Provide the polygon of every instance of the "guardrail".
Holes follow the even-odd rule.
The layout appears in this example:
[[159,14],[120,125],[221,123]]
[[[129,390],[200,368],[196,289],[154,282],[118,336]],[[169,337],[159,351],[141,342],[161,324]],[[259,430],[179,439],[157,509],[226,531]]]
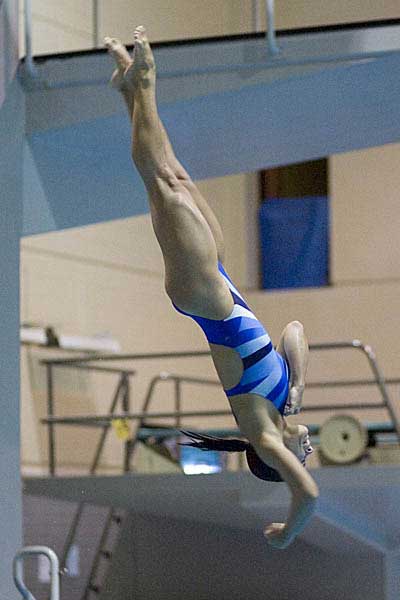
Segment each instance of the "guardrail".
[[53,550],[45,546],[27,546],[17,553],[13,562],[13,575],[15,584],[18,590],[21,594],[24,600],[36,600],[25,584],[23,577],[23,558],[30,556],[35,556],[44,555],[49,559],[50,565],[50,595],[49,600],[60,600],[59,562],[57,556]]
[[[123,471],[129,472],[131,458],[143,427],[150,419],[169,418],[174,420],[174,427],[179,430],[183,417],[214,417],[231,415],[231,410],[195,411],[182,411],[182,384],[188,383],[206,386],[221,386],[220,382],[215,380],[162,373],[152,378],[148,387],[140,412],[130,412],[130,379],[137,371],[104,366],[104,362],[126,361],[159,360],[165,358],[193,358],[211,356],[208,350],[198,352],[178,352],[160,353],[96,355],[59,359],[48,359],[42,361],[47,370],[47,381],[48,385],[47,396],[48,416],[41,421],[48,426],[49,454],[49,469],[51,477],[55,475],[56,465],[55,440],[55,426],[62,425],[86,427],[99,427],[103,429],[90,469],[92,476],[96,473],[111,424],[117,419],[137,421],[136,435],[125,441],[125,447]],[[89,371],[115,374],[119,375],[118,384],[113,397],[108,414],[100,415],[55,416],[54,368],[83,369]],[[308,405],[302,407],[302,411],[316,411],[375,408],[386,408],[388,412],[400,444],[400,424],[387,389],[387,384],[400,384],[400,378],[385,380],[371,347],[356,339],[349,342],[339,342],[319,344],[310,344],[310,352],[324,351],[351,350],[361,351],[367,359],[373,375],[373,379],[309,382],[308,388],[339,387],[351,387],[359,385],[376,385],[381,395],[381,403],[356,403],[342,404]],[[157,386],[167,381],[174,381],[174,410],[161,412],[148,412]],[[83,512],[85,504],[81,503],[78,507],[70,527],[61,557],[61,574],[64,570],[69,550],[74,540]],[[115,412],[120,397],[122,401],[122,412]]]
[[[210,351],[183,352],[99,355],[61,359],[49,359],[41,362],[47,367],[48,393],[48,416],[41,421],[48,426],[50,476],[55,474],[55,425],[62,425],[92,427],[103,427],[103,433],[91,469],[91,475],[96,470],[110,425],[116,419],[121,419],[137,421],[140,428],[145,419],[173,418],[178,429],[183,417],[206,417],[227,416],[231,414],[230,410],[206,411],[182,411],[182,383],[189,383],[203,385],[221,386],[219,382],[215,380],[166,374],[157,375],[151,381],[140,412],[129,412],[129,378],[135,371],[115,369],[91,364],[113,361],[126,361],[157,360],[165,358],[188,358],[210,356]],[[122,412],[115,412],[118,397],[118,387],[108,414],[100,415],[54,416],[54,384],[53,369],[57,367],[83,369],[103,372],[120,373],[120,387],[124,381],[125,399]],[[354,350],[361,351],[367,359],[373,375],[373,379],[339,380],[320,382],[311,382],[306,385],[310,388],[347,387],[363,385],[375,385],[381,394],[381,402],[367,403],[363,402],[344,404],[307,405],[302,407],[302,411],[323,411],[332,410],[384,408],[388,411],[400,444],[400,422],[387,389],[387,384],[399,384],[400,378],[386,381],[378,364],[372,348],[355,339],[350,342],[339,342],[316,344],[310,344],[310,352],[345,350]],[[153,413],[148,412],[157,384],[167,381],[175,381],[175,410]],[[125,460],[125,470],[129,470],[129,460],[137,440],[136,439],[126,441]]]

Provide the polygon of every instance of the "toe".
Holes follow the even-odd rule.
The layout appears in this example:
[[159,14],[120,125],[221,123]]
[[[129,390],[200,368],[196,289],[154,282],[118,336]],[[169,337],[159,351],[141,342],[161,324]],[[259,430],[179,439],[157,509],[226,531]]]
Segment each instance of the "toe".
[[135,29],[134,34],[134,40],[142,43],[146,41],[147,41],[146,30],[144,26],[139,26]]
[[132,61],[132,60],[127,50],[123,44],[119,40],[115,38],[105,38],[104,41],[107,48],[109,52],[117,62],[118,66],[125,69]]

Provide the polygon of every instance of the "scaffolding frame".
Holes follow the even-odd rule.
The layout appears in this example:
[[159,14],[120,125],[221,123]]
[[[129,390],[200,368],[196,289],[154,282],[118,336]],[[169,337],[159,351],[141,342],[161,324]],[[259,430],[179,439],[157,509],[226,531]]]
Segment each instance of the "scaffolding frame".
[[[194,411],[182,411],[182,383],[190,383],[205,386],[221,386],[220,382],[215,380],[162,373],[152,378],[150,383],[140,412],[129,412],[130,401],[129,378],[136,373],[135,371],[102,366],[92,363],[102,363],[112,361],[133,361],[204,357],[211,356],[210,351],[183,351],[179,352],[171,352],[136,354],[114,354],[96,355],[66,358],[48,359],[42,361],[47,370],[47,417],[41,420],[48,428],[49,475],[54,477],[56,460],[55,435],[55,425],[91,427],[101,427],[103,431],[91,468],[91,475],[96,471],[109,428],[116,418],[138,422],[137,432],[145,421],[150,419],[171,418],[175,419],[175,427],[179,429],[182,418],[205,417],[216,417],[232,415],[230,410]],[[69,368],[100,372],[119,374],[119,382],[108,414],[98,415],[81,415],[64,417],[55,415],[54,368]],[[314,344],[309,346],[311,352],[346,350],[360,350],[367,359],[373,378],[369,379],[323,381],[309,382],[307,388],[349,387],[372,385],[377,387],[381,396],[381,402],[373,403],[364,402],[341,404],[308,405],[301,407],[303,411],[318,411],[375,409],[386,408],[400,444],[400,420],[394,409],[394,404],[387,389],[387,384],[400,384],[400,378],[385,379],[371,346],[364,344],[357,338],[351,341],[333,342]],[[149,413],[149,409],[156,387],[164,381],[173,381],[175,385],[175,410]],[[129,470],[129,460],[137,440],[137,434],[135,438],[126,442],[124,470]],[[121,412],[115,411],[121,389],[123,392],[123,407]]]
[[[197,411],[182,411],[182,384],[189,383],[204,386],[221,386],[219,381],[205,378],[176,375],[164,372],[151,378],[140,412],[130,412],[131,391],[130,386],[130,378],[136,374],[135,370],[105,366],[104,363],[116,361],[136,361],[178,358],[194,358],[211,356],[210,351],[182,351],[138,354],[111,354],[49,359],[41,360],[47,371],[47,417],[41,420],[48,428],[49,474],[53,478],[56,474],[56,450],[55,427],[61,425],[102,428],[102,430],[89,471],[92,476],[96,474],[111,425],[117,419],[137,421],[136,433],[124,442],[123,474],[129,472],[131,459],[140,436],[141,429],[152,419],[168,418],[174,420],[174,428],[179,431],[183,419],[190,417],[210,417],[227,416],[232,414],[230,410]],[[76,369],[85,371],[118,375],[118,382],[113,395],[108,413],[101,415],[87,415],[63,417],[55,416],[55,396],[54,371],[58,368]],[[313,344],[309,346],[311,352],[346,350],[361,351],[367,360],[373,376],[372,379],[322,381],[310,382],[308,388],[347,387],[370,385],[377,386],[381,396],[381,402],[373,403],[362,403],[311,405],[302,407],[302,411],[351,410],[386,408],[400,445],[400,421],[395,412],[393,402],[387,390],[387,384],[400,384],[400,378],[385,379],[372,348],[357,339],[349,341]],[[112,507],[107,516],[99,545],[82,600],[87,600],[91,592],[99,593],[99,589],[95,582],[96,574],[101,557],[111,560],[111,554],[104,549],[108,533],[114,521],[120,521],[120,517]],[[161,412],[148,412],[158,384],[171,380],[174,384],[174,410]],[[76,536],[86,503],[80,503],[71,522],[60,560],[60,573],[65,574],[68,554]],[[119,399],[122,407],[121,413],[116,411]]]

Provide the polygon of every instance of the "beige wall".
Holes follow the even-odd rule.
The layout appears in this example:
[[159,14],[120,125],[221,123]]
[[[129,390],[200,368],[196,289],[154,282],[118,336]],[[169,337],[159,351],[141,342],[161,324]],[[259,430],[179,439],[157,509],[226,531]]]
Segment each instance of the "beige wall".
[[[108,332],[120,341],[124,352],[146,352],[206,349],[206,343],[199,328],[173,310],[163,290],[163,264],[147,215],[141,217],[31,238],[23,240],[22,283],[22,319],[27,321],[54,325],[58,331],[87,335]],[[372,345],[387,377],[399,376],[400,343],[398,333],[400,326],[398,303],[400,284],[394,230],[399,212],[395,202],[397,146],[390,145],[382,148],[336,156],[330,159],[330,186],[331,192],[333,287],[274,293],[247,289],[247,299],[276,342],[285,323],[293,319],[301,319],[312,342],[351,340],[356,337]],[[224,231],[227,249],[226,267],[241,289],[248,288],[256,262],[249,248],[255,248],[254,224],[256,211],[255,194],[258,178],[254,175],[241,175],[198,183],[216,212]],[[37,361],[49,352],[24,348],[22,365],[23,383],[22,419],[23,459],[25,465],[41,465],[46,459],[46,440],[44,428],[37,423],[45,410],[45,373]],[[56,376],[57,410],[61,414],[105,413],[117,380],[113,376],[59,371]],[[365,357],[356,351],[312,354],[309,373],[309,381],[371,378]],[[129,364],[138,370],[133,389],[133,409],[139,409],[151,377],[161,371],[210,378],[216,378],[209,358]],[[82,465],[87,460],[88,448],[93,448],[96,437],[92,431],[61,428],[58,437],[59,460],[65,465]],[[307,390],[305,404],[380,400],[376,390],[368,387],[359,388]],[[227,401],[219,389],[184,386],[184,409],[227,409]],[[173,386],[165,382],[154,397],[154,410],[173,409]],[[112,435],[103,464],[111,468],[121,464],[122,447]],[[207,419],[185,422],[201,426],[233,425],[232,418],[220,418],[211,422]],[[385,411],[365,411],[356,415],[365,420],[383,421],[387,419]],[[301,420],[311,423],[322,423],[330,412],[303,413]],[[384,191],[377,202],[376,187]],[[398,398],[398,386],[390,392]]]
[[354,22],[361,22],[374,20],[395,19],[400,17],[400,8],[398,0],[364,0],[360,1],[338,0],[334,2],[326,0],[296,0],[292,3],[285,0],[276,0],[276,17],[277,27],[282,29],[287,28],[297,28],[307,26],[315,26],[340,24]]
[[390,280],[400,281],[400,248],[397,242],[399,227],[400,177],[400,144],[391,145],[364,151],[348,153],[332,157],[330,163],[331,178],[330,187],[334,202],[332,214],[333,244],[334,248],[332,268],[332,280],[337,284],[350,283],[365,284]]
[[[123,352],[135,353],[199,349],[208,349],[201,332],[191,321],[175,312],[163,290],[163,262],[152,230],[149,215],[136,218],[24,239],[22,243],[22,267],[21,271],[22,321],[42,325],[53,325],[58,332],[85,335],[109,333],[121,343]],[[47,459],[46,430],[39,422],[46,414],[46,388],[45,371],[39,360],[48,356],[50,351],[24,347],[22,361],[22,457],[25,465],[40,465]],[[243,283],[246,276],[246,235],[237,236],[237,224],[245,221],[246,194],[255,176],[239,175],[198,184],[224,224],[229,268],[236,280]],[[56,388],[57,414],[68,415],[107,412],[112,393],[117,383],[115,376],[57,370],[55,382]],[[198,360],[162,361],[128,366],[139,369],[139,373],[133,380],[133,410],[139,410],[151,378],[163,371],[215,379],[215,373],[208,358]],[[94,448],[96,436],[93,431],[62,428],[57,436],[59,461],[65,465],[86,463],[88,448]],[[219,388],[207,388],[206,393],[197,386],[186,385],[184,390],[185,408],[199,409],[227,408],[226,400]],[[170,382],[159,387],[154,400],[154,410],[168,410],[173,408],[173,388]],[[108,446],[106,464],[121,464],[121,444],[114,438]],[[215,420],[215,426],[224,423],[233,424],[232,419]]]
[[[173,0],[167,3],[162,0],[132,2],[128,0],[115,0],[111,2],[104,0],[99,2],[99,34],[100,46],[105,35],[118,36],[126,43],[132,43],[133,28],[140,24],[145,24],[153,41],[160,41],[225,35],[249,31],[251,27],[251,2],[245,3],[244,8],[241,0],[193,1]],[[69,0],[54,2],[47,0],[32,0],[33,26],[33,54],[44,54],[77,50],[93,47],[93,21],[91,1]]]
[[[163,264],[147,215],[137,218],[26,239],[22,243],[21,296],[23,321],[55,326],[61,332],[88,335],[107,332],[119,340],[124,352],[144,352],[207,349],[202,333],[191,321],[174,312],[163,290]],[[396,243],[399,181],[398,170],[400,146],[393,146],[336,156],[330,159],[330,180],[332,219],[332,288],[274,293],[247,291],[247,297],[275,340],[286,323],[293,318],[303,320],[311,341],[329,341],[360,337],[374,346],[387,376],[398,376],[400,355],[398,297],[400,291],[399,252]],[[161,40],[238,33],[252,30],[252,3],[240,0],[152,2],[133,3],[119,0],[111,2],[100,2],[101,34],[119,35],[127,43],[131,38],[131,28],[138,20],[147,24],[153,40]],[[222,222],[227,248],[227,269],[239,287],[254,289],[257,279],[257,176],[249,174],[198,183]],[[34,26],[34,50],[36,54],[88,48],[92,42],[90,2],[33,0]],[[39,421],[46,413],[45,373],[39,359],[49,356],[49,351],[24,347],[22,354],[22,458],[25,466],[42,465],[47,461],[46,434]],[[277,26],[281,28],[400,17],[398,1],[362,2],[298,0],[293,3],[277,1]],[[56,375],[57,411],[60,415],[106,411],[116,382],[113,376],[59,370]],[[212,378],[215,374],[209,359],[185,360],[136,365],[139,370],[134,380],[133,409],[139,409],[151,377],[162,370]],[[342,354],[312,356],[310,380],[368,376],[362,356]],[[86,465],[97,435],[93,431],[62,428],[57,437],[58,458],[65,465]],[[227,402],[221,390],[188,386],[184,395],[184,408],[227,408]],[[306,402],[338,401],[353,398],[375,398],[374,392],[368,388],[345,393],[341,391],[307,392]],[[172,386],[168,382],[156,392],[154,410],[172,407]],[[121,445],[114,436],[108,447],[105,462],[111,468],[121,464]],[[327,417],[325,413],[307,414],[303,418],[309,422],[319,422]],[[364,414],[365,418],[384,420],[385,414]],[[215,424],[233,424],[231,419],[218,419]],[[200,426],[210,425],[208,420],[195,422]]]
[[[132,29],[138,24],[146,24],[153,41],[160,41],[213,36],[249,32],[254,30],[252,0],[186,0],[173,0],[167,3],[162,0],[132,2],[128,0],[115,0],[111,2],[104,0],[99,2],[99,35],[100,45],[104,35],[119,36],[126,44],[132,40]],[[55,2],[47,0],[32,0],[33,24],[33,54],[45,54],[85,49],[93,47],[93,31],[92,2],[88,0],[62,0]],[[279,29],[287,29],[352,22],[396,18],[400,18],[400,9],[398,0],[380,0],[359,2],[318,0],[298,0],[291,2],[284,0],[276,0],[276,24]],[[261,29],[266,29],[265,1],[259,0]],[[21,30],[23,29],[22,16],[23,3],[21,3]]]

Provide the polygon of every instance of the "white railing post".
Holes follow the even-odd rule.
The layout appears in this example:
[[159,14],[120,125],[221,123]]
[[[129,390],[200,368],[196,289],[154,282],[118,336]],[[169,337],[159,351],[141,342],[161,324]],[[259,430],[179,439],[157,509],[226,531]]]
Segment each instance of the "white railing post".
[[47,547],[43,546],[27,546],[17,553],[13,562],[13,575],[15,584],[24,599],[25,600],[36,600],[35,598],[26,586],[23,579],[23,566],[22,561],[26,556],[39,555],[44,555],[50,560],[50,579],[51,591],[50,600],[60,600],[59,562],[58,558],[54,551]]
[[93,48],[98,48],[100,44],[99,39],[100,13],[99,4],[99,0],[92,0],[92,25],[93,33],[92,31]]
[[252,29],[255,33],[256,32],[262,31],[263,27],[262,18],[262,12],[263,0],[252,0]]
[[269,53],[274,56],[279,53],[279,49],[276,40],[275,21],[274,0],[266,0],[267,25],[267,44]]
[[25,68],[27,73],[32,77],[37,77],[37,72],[34,63],[32,55],[32,13],[31,0],[25,0],[24,9],[25,48]]

